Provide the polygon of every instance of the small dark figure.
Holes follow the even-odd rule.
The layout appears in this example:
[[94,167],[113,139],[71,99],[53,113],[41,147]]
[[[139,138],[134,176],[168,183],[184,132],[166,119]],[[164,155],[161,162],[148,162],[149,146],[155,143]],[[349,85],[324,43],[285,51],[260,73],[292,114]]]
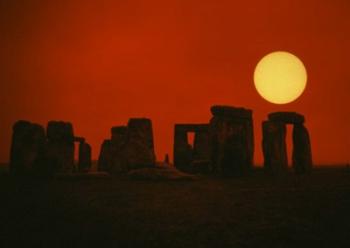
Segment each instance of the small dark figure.
[[170,163],[169,159],[169,155],[167,154],[165,155],[164,164],[169,165]]

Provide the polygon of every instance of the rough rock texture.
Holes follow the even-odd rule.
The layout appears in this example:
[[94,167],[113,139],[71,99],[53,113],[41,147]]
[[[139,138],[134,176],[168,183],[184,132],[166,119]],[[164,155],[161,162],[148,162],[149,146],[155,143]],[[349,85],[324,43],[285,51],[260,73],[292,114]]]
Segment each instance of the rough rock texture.
[[[196,170],[193,166],[193,161],[197,160],[201,160],[203,165],[205,160],[208,168],[209,167],[210,161],[210,155],[209,132],[209,124],[176,124],[174,132],[174,164],[176,168],[182,171],[192,173]],[[193,148],[189,143],[187,134],[194,131],[195,135]]]
[[151,167],[155,166],[155,159],[156,161],[154,149],[153,134],[152,123],[150,119],[142,118],[131,118],[128,123],[128,140],[126,146],[125,151],[127,162],[128,169],[133,169],[140,168]]
[[285,137],[286,137],[286,126],[283,122],[265,121],[262,124],[263,135],[263,139],[262,143],[264,158],[264,166],[267,171],[274,174],[278,174],[287,171],[288,165]]
[[210,122],[210,133],[211,155],[211,164],[213,172],[226,176],[237,176],[245,174],[251,169],[253,162],[254,145],[253,134],[252,111],[247,109],[227,106],[212,106],[211,111],[214,115]]
[[49,121],[47,128],[47,136],[48,140],[47,153],[48,163],[54,168],[55,172],[59,172],[70,173],[74,171],[74,137],[72,124],[67,122],[57,121]]
[[293,130],[293,148],[292,161],[293,167],[297,175],[298,174],[305,174],[310,172],[312,168],[312,162],[311,145],[308,131],[307,130],[304,125],[300,124],[295,124]]
[[10,154],[10,169],[12,174],[19,175],[23,175],[35,173],[39,173],[47,169],[45,161],[46,146],[46,142],[45,131],[43,127],[37,124],[34,124],[27,121],[18,121],[13,125],[13,129],[12,142]]
[[88,143],[84,142],[80,142],[79,147],[79,155],[78,166],[78,170],[81,172],[87,172],[91,167],[91,147]]
[[294,112],[273,112],[275,113],[271,113],[268,115],[268,119],[271,121],[287,123],[292,124],[302,124],[306,121],[305,120],[304,116],[298,113]]

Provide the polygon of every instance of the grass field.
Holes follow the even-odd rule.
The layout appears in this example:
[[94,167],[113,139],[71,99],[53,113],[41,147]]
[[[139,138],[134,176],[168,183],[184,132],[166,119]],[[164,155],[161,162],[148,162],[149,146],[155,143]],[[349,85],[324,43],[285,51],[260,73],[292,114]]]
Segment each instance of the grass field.
[[20,245],[42,247],[161,247],[350,247],[350,171],[344,168],[321,168],[314,170],[313,175],[297,177],[292,174],[277,178],[267,176],[260,170],[256,170],[251,176],[237,179],[226,179],[203,177],[193,181],[182,182],[168,181],[135,181],[123,176],[94,180],[55,180],[51,182],[25,182],[12,179],[4,172],[0,173],[0,236],[1,248]]

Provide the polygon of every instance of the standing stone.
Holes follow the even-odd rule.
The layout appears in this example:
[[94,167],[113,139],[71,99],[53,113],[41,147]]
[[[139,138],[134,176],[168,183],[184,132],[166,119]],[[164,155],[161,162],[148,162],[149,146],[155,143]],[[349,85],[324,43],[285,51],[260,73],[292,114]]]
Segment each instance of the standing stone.
[[150,119],[142,118],[131,118],[128,123],[128,140],[125,148],[125,152],[127,160],[128,169],[134,169],[147,167],[151,167],[155,166],[155,157],[153,137],[152,123]]
[[[208,171],[209,166],[210,162],[210,154],[209,129],[209,124],[176,124],[174,131],[174,166],[178,169],[184,172],[190,173],[194,173],[202,171]],[[188,136],[189,132],[194,133],[194,137],[193,146],[189,143]]]
[[48,124],[47,129],[48,146],[47,155],[49,163],[53,167],[56,172],[71,173],[74,171],[74,137],[72,124],[67,122],[50,121]]
[[252,110],[227,106],[213,106],[211,110],[213,117],[210,122],[210,134],[211,154],[212,170],[217,173],[227,176],[237,176],[245,174],[252,168],[254,148],[253,135]]
[[194,140],[193,153],[193,159],[196,160],[205,160],[209,161],[210,159],[210,149],[209,136],[209,132],[207,131],[197,131],[195,134]]
[[193,150],[192,146],[188,143],[187,132],[183,125],[175,125],[174,136],[174,164],[176,168],[182,171],[186,172],[190,172],[191,170],[190,165],[193,160]]
[[293,130],[293,146],[292,161],[293,167],[297,175],[298,174],[305,174],[310,172],[312,167],[312,161],[311,146],[309,134],[307,130],[304,125],[300,124],[295,124]]
[[128,163],[126,155],[126,147],[128,140],[129,131],[127,126],[117,126],[111,128],[111,141],[110,148],[111,156],[111,160],[110,162],[111,164],[109,172],[114,174],[128,171]]
[[112,153],[111,144],[111,140],[104,140],[104,141],[101,146],[100,152],[98,160],[98,171],[103,171],[110,172],[110,171],[112,167]]
[[80,142],[79,147],[79,152],[78,169],[79,171],[84,172],[88,171],[91,167],[91,147],[88,143],[84,142]]
[[13,131],[11,148],[10,155],[10,171],[15,175],[25,175],[35,173],[39,173],[46,169],[45,157],[46,145],[46,141],[45,132],[43,127],[37,124],[33,124],[27,121],[17,121],[13,126]]
[[267,171],[271,173],[276,174],[287,171],[288,165],[285,137],[286,137],[286,126],[283,122],[265,121],[262,123],[263,135],[263,142],[262,142],[264,158],[264,166]]
[[210,147],[209,134],[209,130],[208,128],[205,130],[198,130],[195,132],[193,150],[193,155],[192,153],[193,160],[191,164],[191,169],[193,173],[198,173],[205,174],[209,172],[211,163],[210,158],[211,151]]

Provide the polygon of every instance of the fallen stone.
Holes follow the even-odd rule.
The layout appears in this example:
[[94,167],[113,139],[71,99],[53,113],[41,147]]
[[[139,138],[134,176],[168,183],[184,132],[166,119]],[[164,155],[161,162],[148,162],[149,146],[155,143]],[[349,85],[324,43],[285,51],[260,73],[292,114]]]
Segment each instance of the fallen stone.
[[192,175],[187,174],[177,170],[173,167],[156,167],[152,168],[144,168],[140,169],[132,170],[128,173],[128,176],[132,179],[140,180],[161,181],[192,181],[197,179],[197,177]]

